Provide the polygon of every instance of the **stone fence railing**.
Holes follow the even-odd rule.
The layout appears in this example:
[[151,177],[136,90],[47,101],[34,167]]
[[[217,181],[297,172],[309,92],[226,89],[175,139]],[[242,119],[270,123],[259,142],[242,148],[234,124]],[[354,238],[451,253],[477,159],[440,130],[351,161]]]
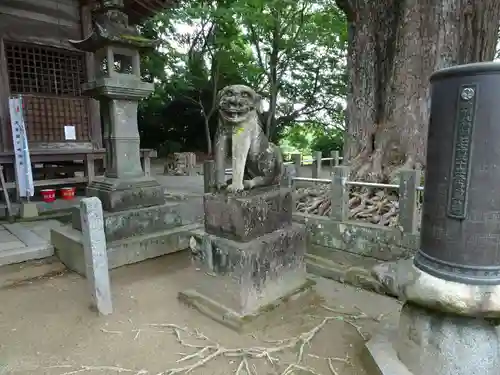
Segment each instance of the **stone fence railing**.
[[405,170],[400,172],[400,179],[399,184],[387,184],[367,182],[352,181],[348,180],[349,172],[349,168],[345,166],[334,166],[331,179],[309,178],[296,176],[291,177],[292,189],[295,183],[300,181],[305,182],[331,184],[330,194],[332,207],[330,217],[333,220],[344,221],[349,219],[349,187],[354,186],[394,190],[398,190],[399,194],[399,221],[402,232],[413,233],[417,232],[417,226],[418,222],[417,213],[417,201],[419,192],[424,190],[422,186],[419,186],[420,180],[420,171],[414,170]]
[[[417,199],[423,189],[420,185],[420,171],[406,170],[401,172],[399,184],[383,184],[352,181],[348,180],[349,168],[345,166],[334,166],[331,179],[323,179],[299,177],[291,177],[289,183],[293,185],[298,181],[331,184],[330,192],[331,196],[331,212],[329,217],[294,212],[294,220],[306,224],[308,231],[308,255],[316,262],[320,261],[335,262],[343,262],[348,257],[360,257],[374,261],[392,261],[413,256],[419,245]],[[399,227],[388,227],[349,219],[349,189],[353,186],[361,186],[397,190],[399,191]]]
[[330,167],[332,168],[339,165],[343,157],[340,156],[338,151],[331,151],[330,157],[324,158],[322,156],[322,151],[318,151],[314,153],[314,159],[302,159],[302,154],[292,154],[291,157],[292,161],[283,163],[286,165],[294,165],[297,173],[297,177],[300,176],[300,166],[304,165],[304,163],[312,163],[313,167],[312,174],[312,178],[317,178],[321,176],[323,162],[328,161],[330,162]]
[[[300,174],[300,166],[302,166],[306,163],[312,163],[313,167],[312,174],[312,178],[318,178],[321,174],[323,162],[329,161],[331,168],[338,166],[343,158],[339,155],[339,151],[331,151],[330,157],[322,158],[322,151],[314,152],[314,159],[302,159],[302,154],[291,154],[292,161],[283,162],[286,165],[294,165],[297,172],[297,176],[301,175]],[[225,170],[225,175],[231,175],[232,171],[230,167]]]

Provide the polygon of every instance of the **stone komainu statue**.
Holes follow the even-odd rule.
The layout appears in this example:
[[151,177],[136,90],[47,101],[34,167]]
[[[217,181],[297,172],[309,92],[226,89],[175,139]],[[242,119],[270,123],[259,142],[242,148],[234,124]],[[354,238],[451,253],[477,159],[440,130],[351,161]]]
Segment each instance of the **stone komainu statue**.
[[[217,185],[219,189],[226,186],[228,192],[238,192],[254,188],[279,184],[283,173],[283,160],[280,148],[268,141],[259,118],[259,114],[261,107],[261,98],[254,90],[244,85],[232,85],[224,88],[218,94],[219,121],[215,143],[215,156]],[[230,138],[232,142],[232,180],[225,182],[225,161],[228,155],[227,146]]]

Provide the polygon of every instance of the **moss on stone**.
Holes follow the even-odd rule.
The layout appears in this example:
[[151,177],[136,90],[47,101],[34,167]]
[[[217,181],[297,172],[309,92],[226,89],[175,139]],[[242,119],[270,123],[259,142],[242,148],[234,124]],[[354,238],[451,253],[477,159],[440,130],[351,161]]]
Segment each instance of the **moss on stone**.
[[119,36],[122,40],[130,42],[130,43],[139,45],[141,47],[147,47],[152,46],[157,42],[139,35],[123,34],[119,35]]

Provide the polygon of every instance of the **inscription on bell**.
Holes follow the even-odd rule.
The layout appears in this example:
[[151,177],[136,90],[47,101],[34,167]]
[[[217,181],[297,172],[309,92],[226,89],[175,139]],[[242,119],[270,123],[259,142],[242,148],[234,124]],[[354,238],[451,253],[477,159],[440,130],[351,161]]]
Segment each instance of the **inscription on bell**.
[[456,115],[452,165],[450,177],[450,182],[448,204],[448,217],[464,220],[466,218],[467,210],[467,202],[470,174],[471,144],[475,118],[477,85],[473,85],[469,84],[460,86],[460,95],[458,99],[458,110]]

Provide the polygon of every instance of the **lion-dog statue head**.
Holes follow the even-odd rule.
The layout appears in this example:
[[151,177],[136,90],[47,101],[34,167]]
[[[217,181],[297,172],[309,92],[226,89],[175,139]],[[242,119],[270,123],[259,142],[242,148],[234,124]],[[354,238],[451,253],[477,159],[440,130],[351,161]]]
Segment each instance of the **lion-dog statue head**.
[[261,97],[251,88],[245,85],[232,85],[226,87],[219,91],[217,100],[220,117],[227,125],[235,126],[252,118],[252,117],[256,117],[261,110]]

